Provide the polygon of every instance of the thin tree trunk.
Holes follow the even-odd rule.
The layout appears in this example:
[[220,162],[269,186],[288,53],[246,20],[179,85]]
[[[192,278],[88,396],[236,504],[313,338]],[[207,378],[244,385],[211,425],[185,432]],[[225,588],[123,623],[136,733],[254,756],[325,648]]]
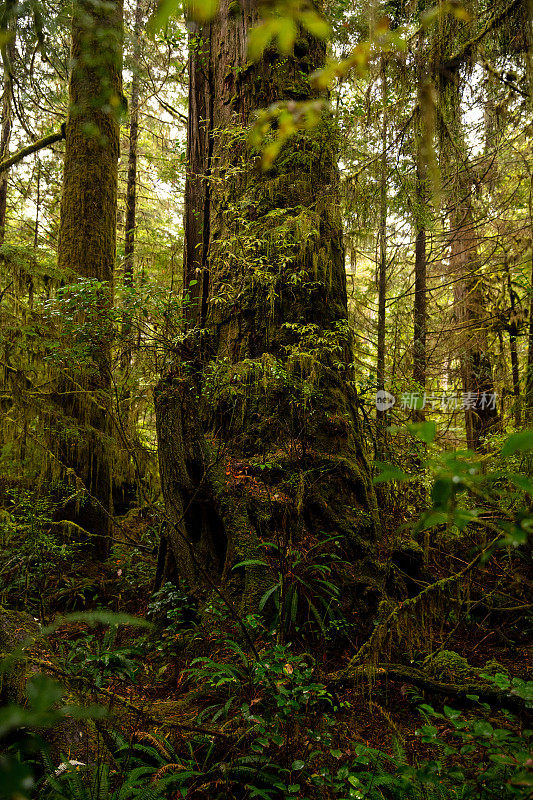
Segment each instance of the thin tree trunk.
[[[427,207],[429,199],[428,192],[428,164],[429,156],[428,149],[433,143],[429,141],[430,130],[425,130],[424,123],[428,124],[428,115],[434,110],[427,108],[427,98],[432,96],[426,62],[427,50],[424,46],[424,36],[420,34],[418,44],[416,66],[418,86],[418,111],[414,124],[415,190],[414,194],[415,268],[413,317],[413,378],[422,397],[425,396],[427,360],[426,344],[427,338],[427,275],[426,230]],[[425,421],[425,412],[423,408],[416,408],[413,415],[414,421],[421,422]],[[434,126],[433,114],[431,114],[431,134]]]
[[[530,177],[528,212],[529,222],[530,256],[531,260],[530,283],[530,294],[527,359],[525,395],[525,421],[529,424],[533,424],[533,171]],[[529,109],[533,113],[533,0],[528,0],[526,16],[527,44],[525,55],[526,76],[529,99]]]
[[[387,193],[388,166],[387,159],[388,119],[388,90],[386,58],[382,56],[380,73],[381,81],[383,111],[381,135],[381,145],[382,149],[381,158],[380,193],[380,214],[378,236],[378,320],[377,343],[377,392],[385,390],[386,315],[387,273],[387,212],[388,208]],[[386,452],[386,435],[388,411],[378,406],[376,410],[376,436],[378,457],[384,459]]]
[[[8,46],[8,62],[4,64],[4,73],[1,116],[0,149],[0,163],[8,158],[12,127],[12,76],[11,71],[13,67],[13,61],[15,54],[15,39],[13,34],[13,38]],[[0,246],[4,244],[7,206],[8,178],[8,171],[6,170],[0,173]]]
[[[425,217],[427,200],[427,189],[426,170],[421,151],[421,137],[418,135],[416,143],[415,234],[415,271],[413,321],[413,379],[422,398],[425,394],[426,382],[426,360],[427,316],[427,274]],[[418,422],[424,421],[425,415],[423,408],[416,408],[413,417]]]
[[522,423],[521,402],[520,382],[519,363],[517,348],[517,336],[515,326],[510,326],[509,335],[513,384],[514,406],[513,408],[515,425],[519,429]]
[[[141,37],[144,11],[143,0],[136,0],[134,22],[132,60],[133,64],[131,90],[129,108],[130,112],[129,135],[128,164],[125,211],[125,232],[123,272],[123,286],[129,290],[133,289],[135,277],[135,258],[136,220],[138,141],[139,133],[139,97],[140,87],[139,68],[141,56]],[[132,363],[132,353],[134,345],[134,334],[132,330],[131,297],[125,296],[121,330],[122,338],[121,366],[123,373],[123,388],[121,395],[119,412],[122,420],[122,427],[129,432],[132,428],[131,409],[131,389],[128,378]],[[115,481],[114,491],[118,488]]]
[[465,407],[465,418],[467,442],[468,447],[477,451],[483,450],[483,438],[498,425],[498,415],[484,317],[484,298],[479,271],[478,242],[473,217],[470,194],[466,194],[464,185],[460,190],[462,194],[450,216],[451,235],[450,270],[456,281],[454,295],[455,313],[461,345],[461,369]]
[[208,29],[203,37],[193,21],[189,21],[189,104],[187,135],[187,173],[185,189],[184,243],[184,293],[189,298],[186,313],[192,324],[204,325],[209,287],[209,272],[207,262],[210,232],[210,179],[213,142],[213,90],[210,70],[205,68],[211,58],[211,40]]
[[133,38],[133,66],[130,101],[129,149],[128,154],[128,165],[126,199],[125,232],[124,281],[125,286],[132,287],[134,282],[134,265],[135,243],[137,171],[138,136],[139,130],[139,92],[140,88],[139,73],[139,63],[141,55],[141,35],[143,19],[143,0],[136,0]]
[[530,179],[529,196],[529,218],[530,240],[531,263],[530,280],[530,297],[529,312],[528,335],[528,343],[526,373],[525,398],[525,421],[529,424],[533,424],[533,172]]

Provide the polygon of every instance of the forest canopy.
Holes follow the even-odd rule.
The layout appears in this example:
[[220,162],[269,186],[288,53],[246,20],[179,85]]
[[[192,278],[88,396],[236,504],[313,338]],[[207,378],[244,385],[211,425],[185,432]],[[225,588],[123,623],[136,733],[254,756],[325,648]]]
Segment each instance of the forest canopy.
[[401,800],[527,800],[533,791],[531,550],[533,523],[533,6],[530,0],[412,2],[279,0],[8,0],[0,4],[0,719],[0,800],[253,800]]

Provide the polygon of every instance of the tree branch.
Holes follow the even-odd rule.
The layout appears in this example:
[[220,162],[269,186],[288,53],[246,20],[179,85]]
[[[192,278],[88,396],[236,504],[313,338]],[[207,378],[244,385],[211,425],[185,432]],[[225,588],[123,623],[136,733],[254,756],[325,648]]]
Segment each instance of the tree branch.
[[441,70],[453,72],[460,66],[471,53],[477,44],[485,38],[485,36],[503,21],[515,8],[521,4],[521,0],[512,0],[512,2],[501,11],[490,18],[486,24],[472,39],[465,43],[461,49],[443,63]]
[[11,156],[0,163],[0,174],[6,171],[12,166],[22,160],[26,157],[42,149],[49,147],[58,142],[64,139],[64,132],[62,127],[61,131],[51,134],[42,138],[23,148],[15,153]]

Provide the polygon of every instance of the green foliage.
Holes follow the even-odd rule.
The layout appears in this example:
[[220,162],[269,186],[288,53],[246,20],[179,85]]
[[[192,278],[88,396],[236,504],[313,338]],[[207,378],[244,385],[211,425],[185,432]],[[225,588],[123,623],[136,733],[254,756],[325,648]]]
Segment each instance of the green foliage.
[[[339,589],[333,574],[333,566],[342,563],[335,549],[339,542],[333,536],[308,547],[298,547],[285,540],[274,542],[263,542],[260,547],[265,551],[266,559],[250,559],[237,563],[232,569],[253,566],[265,566],[273,572],[274,582],[264,593],[259,602],[258,611],[272,618],[272,629],[277,631],[280,642],[290,633],[312,636],[318,633],[325,638],[329,629],[337,629],[342,626],[343,618],[339,602]],[[269,611],[273,605],[274,615]]]
[[307,31],[313,36],[320,39],[326,39],[330,33],[330,28],[327,22],[316,10],[313,4],[306,0],[299,0],[292,2],[281,0],[271,6],[265,6],[260,23],[252,30],[248,43],[248,56],[253,61],[258,60],[270,44],[274,42],[282,56],[292,54],[298,34],[299,26]]
[[[480,525],[494,533],[501,532],[501,537],[495,547],[518,547],[527,543],[533,524],[533,518],[530,512],[528,498],[533,486],[529,476],[515,473],[509,461],[518,454],[531,451],[533,440],[530,430],[509,436],[501,448],[502,465],[495,464],[492,468],[485,466],[479,454],[466,450],[458,450],[450,452],[432,452],[427,458],[423,467],[431,482],[431,507],[422,513],[414,527],[415,534],[443,525],[450,533],[453,529],[463,531],[469,525]],[[413,480],[415,476],[408,474],[393,464],[378,462],[380,472],[373,482]],[[435,424],[427,422],[420,426],[410,426],[411,432],[430,445],[435,437]],[[489,511],[496,506],[500,512],[497,517]],[[490,548],[483,556],[485,560],[494,551]],[[484,521],[486,516],[492,516],[491,522]]]
[[114,625],[104,632],[103,636],[87,633],[69,642],[61,648],[61,662],[65,672],[86,677],[97,687],[101,687],[112,682],[121,681],[135,682],[137,672],[139,667],[137,661],[141,651],[138,647],[115,647],[118,630],[118,625]]
[[147,616],[154,624],[154,631],[147,643],[162,656],[172,657],[174,653],[176,640],[183,636],[183,632],[194,626],[197,616],[198,602],[185,589],[179,588],[171,583],[166,583],[153,594],[147,608]]
[[71,494],[67,486],[59,482],[51,483],[41,491],[18,486],[5,490],[4,510],[0,514],[0,540],[3,546],[0,564],[0,575],[2,579],[1,599],[15,607],[30,609],[37,614],[42,615],[47,600],[56,582],[62,580],[70,562],[76,558],[79,552],[79,546],[67,538],[60,526],[53,523],[54,512]]
[[[83,707],[59,704],[65,691],[58,682],[45,675],[38,674],[27,681],[26,688],[27,705],[9,704],[0,710],[0,797],[4,800],[17,800],[31,796],[35,785],[34,768],[36,761],[36,754],[47,747],[40,738],[46,730],[55,727],[67,718],[88,719],[102,718],[106,712],[101,706]],[[8,662],[4,661],[0,664],[0,668],[3,672],[9,668]],[[7,739],[9,743],[5,747],[2,742]]]
[[[533,787],[533,776],[530,766],[530,752],[533,730],[523,729],[519,735],[506,724],[502,727],[495,727],[485,718],[473,717],[465,718],[462,712],[445,705],[443,713],[436,711],[431,705],[423,704],[420,710],[432,724],[426,724],[416,732],[423,742],[437,747],[441,756],[436,762],[429,762],[416,770],[415,776],[427,778],[433,773],[434,783],[444,783],[450,796],[466,800],[477,798],[484,800],[497,796],[501,798],[529,798]],[[506,712],[507,722],[514,721],[512,715]]]
[[[410,765],[401,746],[396,741],[392,755],[358,742],[335,744],[335,716],[339,710],[327,688],[314,678],[314,668],[308,655],[292,655],[290,645],[274,645],[262,651],[260,661],[252,662],[232,641],[234,657],[230,663],[204,657],[193,662],[188,676],[208,694],[224,692],[227,698],[224,703],[206,708],[199,718],[198,722],[228,720],[239,729],[245,729],[249,752],[254,754],[248,759],[258,768],[253,781],[244,759],[236,758],[227,767],[225,773],[230,782],[237,776],[245,777],[248,796],[272,798],[291,797],[311,798],[317,789],[332,797],[377,800],[422,800],[430,795],[443,800],[489,800],[495,793],[504,798],[527,798],[531,789],[531,778],[528,772],[530,731],[517,732],[516,721],[510,713],[504,712],[504,727],[496,728],[484,718],[492,711],[487,704],[480,704],[480,715],[466,717],[461,712],[445,706],[443,713],[424,703],[420,712],[433,723],[424,725],[416,732],[423,744],[437,749],[437,758]],[[512,681],[504,675],[498,675],[493,681],[507,688],[513,686],[527,698],[530,689],[524,682]],[[207,774],[217,773],[214,763]],[[308,745],[300,751],[302,739]]]
[[114,754],[115,767],[99,762],[89,765],[78,763],[66,762],[57,769],[48,761],[48,772],[40,785],[39,796],[48,800],[164,800],[174,783],[172,775],[157,776],[158,770],[170,763],[167,757],[171,745],[166,742],[156,747],[137,744],[129,747],[125,742]]
[[527,708],[533,708],[533,680],[526,681],[515,677],[511,678],[506,674],[502,672],[497,672],[493,675],[486,672],[481,672],[479,676],[494,684],[494,685],[510,694],[520,698],[524,701]]

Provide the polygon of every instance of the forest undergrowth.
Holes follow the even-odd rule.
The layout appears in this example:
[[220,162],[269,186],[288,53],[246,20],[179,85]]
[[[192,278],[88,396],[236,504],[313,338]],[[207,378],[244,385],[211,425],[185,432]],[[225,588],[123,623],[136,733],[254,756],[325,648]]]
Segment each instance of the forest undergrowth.
[[257,558],[272,581],[253,612],[240,617],[232,600],[209,592],[194,597],[186,586],[167,583],[152,593],[156,565],[154,544],[164,519],[153,506],[133,511],[121,519],[108,560],[97,568],[50,527],[58,491],[37,495],[29,488],[3,486],[3,505],[13,527],[4,539],[1,629],[3,696],[11,701],[0,711],[0,733],[6,746],[1,761],[2,791],[6,797],[79,798],[404,798],[527,798],[531,792],[531,598],[528,569],[529,495],[533,488],[524,476],[531,445],[530,433],[512,435],[483,469],[474,453],[431,454],[431,423],[413,429],[413,456],[429,446],[428,466],[412,478],[407,465],[383,465],[377,483],[386,488],[388,501],[380,557],[386,576],[386,592],[376,618],[362,625],[339,588],[338,573],[350,568],[339,554],[339,540],[293,542],[289,534],[263,544]]

